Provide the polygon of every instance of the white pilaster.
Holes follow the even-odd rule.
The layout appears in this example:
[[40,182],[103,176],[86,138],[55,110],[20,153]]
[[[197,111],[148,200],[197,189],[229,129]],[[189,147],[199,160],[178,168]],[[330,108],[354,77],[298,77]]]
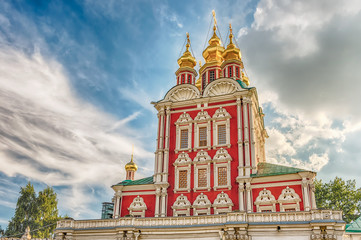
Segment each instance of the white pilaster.
[[251,148],[251,166],[252,170],[251,173],[255,173],[257,165],[256,167],[255,147],[255,131],[253,117],[253,105],[251,101],[249,104],[249,116],[250,132],[251,140],[250,138]]
[[308,184],[308,180],[305,178],[303,178],[302,181],[303,196],[304,204],[304,209],[305,211],[309,211],[310,209],[309,197]]
[[244,168],[243,159],[243,148],[242,129],[242,117],[241,102],[240,98],[237,98],[237,116],[238,142],[238,163],[239,161],[238,168],[238,176],[244,176],[244,171],[243,166]]
[[162,180],[162,175],[161,177],[162,169],[163,152],[164,126],[164,110],[163,108],[159,111],[160,119],[160,124],[159,129],[160,133],[159,136],[159,140],[157,154],[157,161],[156,178],[156,182],[161,182]]
[[250,182],[246,182],[246,186],[247,202],[247,212],[253,212],[253,203],[251,195],[251,186]]
[[244,211],[245,210],[244,205],[244,183],[242,182],[240,183],[239,184],[239,209],[240,211]]
[[115,198],[114,211],[113,218],[119,218],[121,213],[121,192],[119,189],[115,194]]
[[169,141],[170,123],[170,107],[167,107],[166,112],[166,122],[165,129],[166,127],[165,134],[165,145],[164,152],[163,169],[163,175],[162,182],[168,182],[168,174],[169,156]]
[[311,192],[311,202],[312,204],[311,209],[317,209],[317,206],[315,196],[315,188],[314,183],[312,183],[310,184]]
[[243,112],[244,138],[245,156],[245,163],[246,171],[245,175],[248,176],[250,176],[251,172],[250,171],[251,163],[250,165],[250,160],[249,141],[249,131],[248,112],[248,103],[250,102],[249,98],[243,98]]
[[166,200],[167,192],[167,188],[162,188],[161,197],[161,217],[165,217],[166,215]]
[[160,188],[156,188],[156,196],[155,211],[155,217],[159,217],[160,213],[159,212],[160,208],[160,204],[161,190]]

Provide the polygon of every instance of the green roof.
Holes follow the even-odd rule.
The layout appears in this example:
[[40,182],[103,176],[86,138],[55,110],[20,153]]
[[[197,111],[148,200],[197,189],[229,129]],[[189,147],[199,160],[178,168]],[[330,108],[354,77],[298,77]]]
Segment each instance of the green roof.
[[255,177],[273,176],[278,175],[291,174],[301,172],[307,172],[308,170],[280,165],[263,162],[260,162],[257,167],[258,169],[256,174],[253,174],[250,176]]
[[346,230],[344,231],[349,232],[361,232],[361,216],[358,218],[350,224],[347,225],[349,226],[346,226]]
[[244,82],[240,80],[236,80],[240,85],[243,89],[250,89],[254,87],[248,87]]
[[115,186],[121,185],[125,186],[134,185],[139,185],[152,184],[154,183],[153,178],[153,176],[149,177],[136,180],[125,180],[119,183],[114,185]]

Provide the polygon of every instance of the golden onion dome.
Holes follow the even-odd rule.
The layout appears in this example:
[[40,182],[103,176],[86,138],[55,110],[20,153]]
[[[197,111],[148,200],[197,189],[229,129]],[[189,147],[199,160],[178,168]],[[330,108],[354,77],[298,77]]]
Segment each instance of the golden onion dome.
[[186,49],[182,56],[177,61],[181,69],[183,67],[187,67],[194,68],[196,65],[196,59],[194,58],[189,50],[190,44],[189,33],[187,33],[187,40]]
[[137,171],[138,167],[134,162],[133,159],[133,155],[132,153],[131,160],[131,161],[126,164],[125,167],[126,171]]
[[208,42],[209,44],[209,46],[204,50],[202,54],[206,62],[207,63],[217,61],[217,62],[221,62],[224,60],[223,59],[222,55],[224,51],[224,47],[222,46],[221,45],[221,41],[217,35],[216,32],[216,25],[214,25],[213,30],[213,35]]
[[225,61],[230,60],[241,60],[241,54],[240,49],[236,47],[236,46],[233,42],[233,35],[232,28],[231,24],[229,25],[230,31],[230,36],[229,34],[230,42],[227,47],[223,54],[223,57]]
[[243,71],[242,74],[242,80],[248,87],[250,83],[249,80],[249,79],[244,73]]

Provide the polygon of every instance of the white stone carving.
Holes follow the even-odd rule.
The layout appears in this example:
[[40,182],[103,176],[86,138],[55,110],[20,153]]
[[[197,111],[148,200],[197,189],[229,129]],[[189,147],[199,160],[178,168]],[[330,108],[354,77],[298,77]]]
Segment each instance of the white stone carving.
[[203,94],[204,97],[211,96],[216,96],[229,94],[242,90],[238,83],[236,81],[228,79],[219,79],[218,81],[214,81],[213,84],[211,82],[206,88]]
[[214,162],[225,162],[232,161],[232,158],[226,149],[221,148],[219,149],[218,149],[213,159]]
[[203,110],[199,112],[198,113],[194,120],[198,122],[206,122],[211,120],[211,118],[207,111],[203,111]]
[[207,151],[201,150],[197,153],[197,154],[193,161],[194,164],[200,164],[207,163],[211,161],[212,161],[212,160]]
[[196,90],[190,87],[181,86],[180,88],[174,89],[171,93],[170,91],[169,96],[166,96],[167,100],[173,101],[178,102],[176,101],[181,101],[198,98],[200,97],[199,91]]
[[255,203],[257,210],[257,212],[268,211],[270,211],[275,212],[276,210],[276,205],[275,207],[276,201],[276,200],[274,196],[272,195],[271,191],[265,188],[261,191],[260,191],[259,195],[256,199]]
[[190,216],[190,212],[191,204],[187,197],[182,194],[179,196],[178,196],[172,207],[173,211],[173,216],[178,216],[183,215]]
[[215,214],[231,212],[232,210],[232,206],[234,205],[232,201],[227,194],[222,191],[222,192],[217,195],[217,197],[214,202],[213,205],[214,210]]
[[134,216],[138,216],[145,217],[145,212],[147,209],[147,207],[145,203],[143,198],[139,196],[137,196],[137,197],[133,199],[133,201],[130,205],[128,209],[130,211],[130,215]]
[[280,204],[280,211],[291,210],[300,211],[300,207],[299,203],[301,200],[301,199],[294,189],[290,188],[287,186],[286,188],[282,190],[282,192],[278,199],[278,203]]
[[174,123],[178,125],[181,124],[188,124],[188,123],[193,121],[193,120],[188,113],[184,112],[185,113],[181,114],[177,121]]
[[219,107],[221,108],[217,109],[212,118],[215,119],[226,119],[231,118],[231,115],[227,112],[225,108]]
[[201,194],[197,196],[197,197],[193,203],[192,207],[194,210],[194,215],[196,216],[206,214],[206,215],[210,215],[211,211],[210,210],[212,205],[210,201],[207,196],[202,193]]
[[179,154],[177,158],[173,164],[175,166],[183,166],[187,165],[192,164],[192,161],[188,154],[184,152],[183,152]]

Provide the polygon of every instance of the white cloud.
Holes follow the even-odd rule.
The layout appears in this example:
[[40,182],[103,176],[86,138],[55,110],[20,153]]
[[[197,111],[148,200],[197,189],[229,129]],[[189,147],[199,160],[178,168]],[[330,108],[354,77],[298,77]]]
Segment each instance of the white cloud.
[[[123,179],[124,173],[123,166],[130,156],[132,143],[136,144],[137,148],[135,154],[138,159],[153,159],[153,154],[144,149],[142,144],[137,138],[140,133],[130,127],[127,123],[138,116],[140,112],[135,112],[121,120],[103,112],[78,98],[71,87],[61,65],[54,60],[45,58],[38,53],[29,56],[17,50],[9,49],[0,49],[0,110],[0,153],[2,165],[1,171],[8,176],[14,176],[21,175],[27,178],[53,186],[67,186],[68,192],[62,191],[59,195],[65,211],[74,216],[79,216],[87,212],[89,217],[99,217],[98,213],[92,212],[89,216],[88,206],[95,200],[86,196],[87,185],[100,186],[105,189]],[[2,206],[7,203],[2,201]]]

